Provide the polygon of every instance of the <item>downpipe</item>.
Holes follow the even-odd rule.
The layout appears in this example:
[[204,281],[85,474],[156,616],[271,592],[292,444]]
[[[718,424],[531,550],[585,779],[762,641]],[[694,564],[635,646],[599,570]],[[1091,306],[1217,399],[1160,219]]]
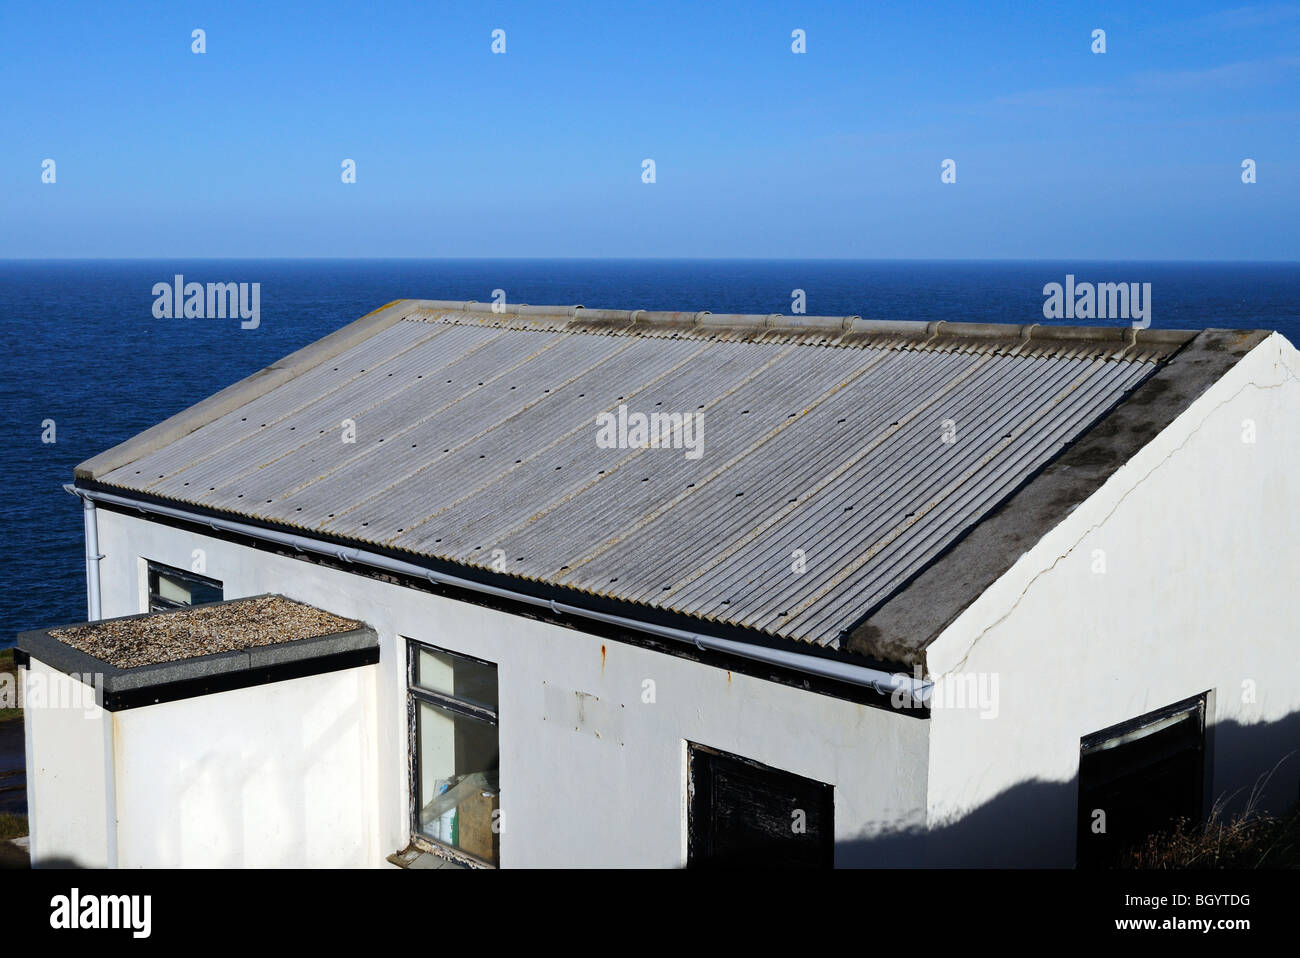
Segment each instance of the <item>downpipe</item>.
[[99,551],[96,508],[93,500],[72,484],[65,484],[63,488],[70,493],[80,497],[83,509],[85,564],[85,576],[87,596],[87,613],[89,622],[101,619],[101,601],[100,562],[105,556]]

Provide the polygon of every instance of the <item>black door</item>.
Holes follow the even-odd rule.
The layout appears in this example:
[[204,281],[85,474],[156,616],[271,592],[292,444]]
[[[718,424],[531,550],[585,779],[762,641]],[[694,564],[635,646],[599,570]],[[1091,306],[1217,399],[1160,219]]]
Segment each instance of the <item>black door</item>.
[[1180,818],[1198,822],[1203,815],[1205,695],[1199,696],[1083,738],[1080,755],[1077,859],[1080,867],[1104,867],[1114,865],[1119,857],[1153,833],[1169,827]]
[[831,867],[833,863],[834,805],[833,786],[691,743],[689,751],[690,796],[688,830],[688,867]]

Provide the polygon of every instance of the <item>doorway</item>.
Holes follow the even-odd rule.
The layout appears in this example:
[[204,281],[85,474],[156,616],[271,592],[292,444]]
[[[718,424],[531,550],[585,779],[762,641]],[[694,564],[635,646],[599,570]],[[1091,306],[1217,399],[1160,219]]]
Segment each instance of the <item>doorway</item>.
[[830,868],[834,860],[834,786],[704,746],[688,743],[688,867],[763,867]]
[[1208,693],[1197,696],[1084,737],[1080,743],[1077,860],[1079,867],[1110,867],[1129,849],[1143,842],[1149,834],[1168,828],[1181,818],[1199,822],[1204,814],[1206,705]]

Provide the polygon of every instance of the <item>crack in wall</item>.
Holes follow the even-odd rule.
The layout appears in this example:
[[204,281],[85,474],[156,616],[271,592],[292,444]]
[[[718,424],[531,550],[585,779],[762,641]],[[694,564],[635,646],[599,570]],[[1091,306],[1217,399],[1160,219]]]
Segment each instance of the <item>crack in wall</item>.
[[1091,525],[1063,552],[1058,555],[1047,567],[1040,570],[1031,577],[1014,601],[1002,615],[981,630],[972,640],[955,666],[938,676],[931,676],[933,681],[961,672],[980,641],[991,631],[1011,617],[1037,581],[1054,570],[1060,562],[1069,557],[1085,539],[1106,523],[1134,492],[1144,485],[1154,473],[1172,460],[1174,456],[1183,450],[1219,410],[1233,402],[1250,388],[1261,392],[1280,388],[1300,381],[1300,376],[1287,362],[1279,349],[1275,365],[1281,365],[1288,375],[1274,385],[1263,385],[1250,381],[1211,408],[1179,444],[1157,462],[1124,492],[1105,515]]

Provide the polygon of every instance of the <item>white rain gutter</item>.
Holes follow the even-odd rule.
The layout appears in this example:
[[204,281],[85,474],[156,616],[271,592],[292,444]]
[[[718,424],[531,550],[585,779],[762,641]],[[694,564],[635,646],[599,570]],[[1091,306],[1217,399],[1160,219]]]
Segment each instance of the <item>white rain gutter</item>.
[[101,619],[101,591],[99,562],[105,557],[99,552],[96,508],[92,499],[85,495],[72,484],[65,484],[63,488],[67,491],[81,497],[83,508],[85,558],[85,573],[87,592],[87,613],[89,622]]
[[[95,500],[147,513],[189,522],[263,541],[277,543],[299,551],[329,556],[347,563],[356,564],[551,610],[553,614],[576,616],[696,646],[702,650],[714,650],[824,678],[870,688],[882,694],[902,693],[913,707],[929,700],[933,683],[902,673],[892,673],[864,666],[682,630],[557,602],[445,573],[358,548],[339,546],[306,536],[259,527],[224,518],[198,515],[192,511],[68,484],[65,489],[82,498],[87,514],[87,578],[91,577],[91,539]],[[98,565],[94,565],[96,613],[91,617],[98,617]]]

